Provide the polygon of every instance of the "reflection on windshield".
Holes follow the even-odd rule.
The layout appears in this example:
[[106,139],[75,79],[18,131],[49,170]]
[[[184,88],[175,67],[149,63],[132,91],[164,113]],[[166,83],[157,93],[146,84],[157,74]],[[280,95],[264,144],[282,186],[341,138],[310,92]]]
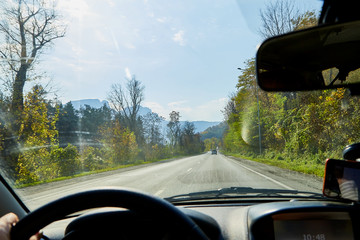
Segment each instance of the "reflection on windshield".
[[[276,28],[264,29],[265,22],[271,23],[270,11],[278,10],[291,27],[280,31],[290,31],[312,26],[317,20],[317,11],[321,4],[316,3],[305,9],[295,3],[253,3],[254,13],[242,15],[242,3],[223,1],[204,2],[182,1],[169,4],[166,0],[153,3],[146,1],[133,2],[97,1],[61,1],[56,4],[45,1],[10,0],[0,4],[0,11],[3,17],[0,22],[1,87],[0,102],[0,144],[2,173],[24,198],[27,204],[33,208],[65,195],[92,188],[107,186],[118,186],[135,188],[163,197],[233,187],[260,189],[277,189],[293,191],[320,192],[324,158],[338,155],[342,145],[357,139],[352,133],[357,129],[357,100],[348,98],[343,89],[311,93],[267,93],[260,91],[256,85],[254,59],[257,44],[265,37],[281,33],[270,31]],[[252,16],[246,22],[256,24],[263,34],[250,30],[242,18],[246,15]],[[275,166],[307,173],[313,175],[296,175]],[[299,9],[287,15],[285,9]],[[230,91],[235,91],[230,98],[226,97]],[[340,103],[347,101],[347,108]]]

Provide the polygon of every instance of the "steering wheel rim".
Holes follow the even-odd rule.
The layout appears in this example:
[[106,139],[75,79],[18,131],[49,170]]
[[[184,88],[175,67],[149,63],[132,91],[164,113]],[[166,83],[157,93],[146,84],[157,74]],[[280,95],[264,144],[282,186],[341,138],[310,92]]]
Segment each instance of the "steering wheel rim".
[[38,231],[54,221],[61,220],[69,214],[92,208],[107,207],[118,207],[136,211],[148,214],[160,214],[164,217],[176,222],[185,229],[196,239],[200,239],[204,240],[208,238],[198,226],[195,222],[174,206],[168,202],[160,198],[136,190],[132,190],[124,188],[111,188],[109,189],[98,189],[81,192],[64,197],[49,203],[31,212],[19,221],[11,230],[11,239],[20,240],[24,239],[28,240],[33,235],[37,233]]

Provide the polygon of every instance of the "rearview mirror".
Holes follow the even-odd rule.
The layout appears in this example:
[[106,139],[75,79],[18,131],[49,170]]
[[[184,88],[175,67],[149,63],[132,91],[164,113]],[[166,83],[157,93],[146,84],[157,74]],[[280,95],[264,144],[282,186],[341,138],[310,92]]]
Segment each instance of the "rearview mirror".
[[345,87],[356,89],[360,89],[360,21],[355,21],[340,24],[320,26],[299,31],[271,38],[267,40],[259,47],[256,58],[257,77],[259,86],[264,90],[269,91],[288,91],[311,90]]
[[345,199],[355,201],[359,201],[360,191],[360,162],[340,160],[328,159],[326,162],[323,189],[323,194],[328,197],[332,198]]

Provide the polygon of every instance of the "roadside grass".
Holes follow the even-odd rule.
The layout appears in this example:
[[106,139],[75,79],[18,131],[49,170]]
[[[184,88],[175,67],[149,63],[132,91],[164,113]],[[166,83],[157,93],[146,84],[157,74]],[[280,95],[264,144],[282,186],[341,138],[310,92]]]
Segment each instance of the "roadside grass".
[[122,165],[118,165],[118,166],[101,169],[92,171],[84,172],[75,175],[69,176],[65,176],[47,180],[23,184],[15,184],[14,187],[18,189],[42,184],[47,183],[56,182],[74,178],[86,176],[100,173],[105,172],[113,171],[116,170],[135,166],[148,164],[156,162],[164,161],[183,157],[185,156],[178,156],[170,158],[156,160],[141,162],[143,161],[137,161],[134,163]]
[[225,153],[226,155],[258,162],[274,166],[299,172],[307,174],[316,175],[314,176],[323,177],[324,175],[324,164],[322,163],[315,163],[317,162],[301,159],[293,159],[295,160],[285,159],[262,158],[260,157],[248,156],[236,153]]

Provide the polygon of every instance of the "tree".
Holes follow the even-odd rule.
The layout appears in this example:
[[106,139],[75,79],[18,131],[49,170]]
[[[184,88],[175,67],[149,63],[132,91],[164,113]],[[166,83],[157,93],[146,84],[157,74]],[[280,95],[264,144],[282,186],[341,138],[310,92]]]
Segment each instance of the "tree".
[[136,142],[136,138],[135,134],[128,129],[122,126],[118,120],[115,120],[101,127],[102,141],[104,145],[106,151],[107,159],[111,161],[111,163],[116,165],[119,164],[123,164],[131,162],[136,156],[138,152],[138,146]]
[[194,124],[187,121],[186,121],[182,129],[181,134],[181,140],[180,144],[184,152],[188,154],[198,153],[202,151],[202,146],[200,138],[200,134],[196,134],[195,132],[195,128]]
[[260,15],[262,23],[262,26],[259,31],[263,38],[267,38],[307,27],[313,26],[317,24],[317,19],[313,11],[306,11],[305,13],[301,13],[299,9],[297,9],[295,5],[295,1],[287,0],[278,0],[274,2],[271,1],[265,5],[264,10],[260,10]]
[[213,137],[214,138],[209,138],[204,140],[205,150],[205,151],[209,151],[213,149],[218,149],[216,148],[220,147],[221,143],[220,139]]
[[180,117],[180,113],[175,111],[173,111],[168,115],[170,116],[170,120],[168,124],[167,125],[168,129],[168,133],[167,134],[170,141],[170,145],[173,149],[174,148],[179,145],[181,133],[181,126],[179,121]]
[[142,131],[141,120],[138,115],[141,104],[144,99],[144,87],[140,81],[133,76],[130,80],[129,78],[126,85],[126,90],[124,90],[121,84],[113,84],[109,93],[108,94],[108,99],[111,105],[115,110],[118,117],[120,121],[124,123],[125,126],[129,128],[130,131],[134,132],[137,137],[139,144],[139,140],[142,139]]
[[144,125],[144,130],[146,143],[151,145],[152,146],[158,144],[162,144],[163,138],[161,131],[161,124],[164,120],[164,118],[153,112],[149,112],[143,117]]
[[80,108],[79,115],[80,115],[78,131],[84,131],[89,132],[92,134],[97,134],[100,126],[104,125],[112,120],[112,112],[110,108],[108,106],[104,105],[100,108],[95,108],[88,105],[84,105],[86,106]]
[[59,108],[59,119],[57,122],[56,126],[59,132],[59,138],[60,146],[65,146],[69,143],[70,143],[74,144],[77,140],[75,136],[75,131],[78,131],[79,125],[78,127],[79,119],[79,118],[71,102],[67,102],[64,106],[60,105]]
[[8,4],[2,3],[2,7],[0,11],[2,18],[0,22],[0,32],[1,36],[0,45],[0,53],[2,72],[3,80],[7,82],[11,92],[11,111],[16,114],[20,112],[23,108],[23,93],[25,84],[28,79],[28,72],[32,70],[39,57],[46,48],[50,47],[54,40],[65,36],[65,26],[61,24],[59,15],[56,13],[53,1],[35,0],[15,0],[7,2]]
[[37,85],[33,87],[32,91],[28,93],[25,100],[22,120],[20,125],[19,138],[23,144],[21,147],[22,152],[18,156],[17,168],[18,170],[18,181],[22,183],[48,179],[52,178],[57,176],[56,163],[50,156],[49,149],[58,145],[57,139],[58,133],[56,126],[56,122],[58,118],[58,110],[54,116],[49,116],[47,105],[43,95],[43,88]]
[[61,148],[57,146],[53,147],[50,154],[51,158],[57,165],[59,173],[59,176],[71,176],[81,171],[81,162],[79,158],[79,154],[76,147],[70,144],[64,148]]

